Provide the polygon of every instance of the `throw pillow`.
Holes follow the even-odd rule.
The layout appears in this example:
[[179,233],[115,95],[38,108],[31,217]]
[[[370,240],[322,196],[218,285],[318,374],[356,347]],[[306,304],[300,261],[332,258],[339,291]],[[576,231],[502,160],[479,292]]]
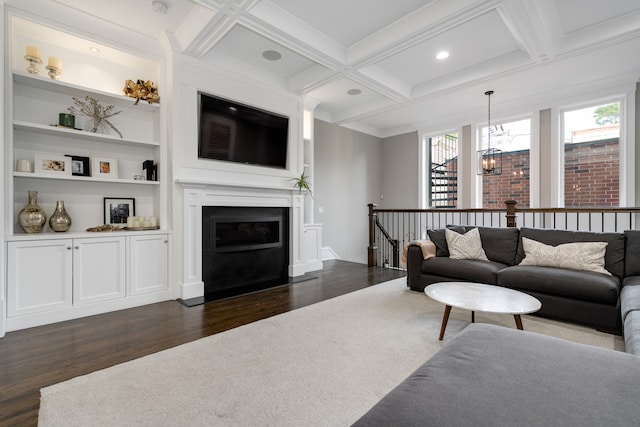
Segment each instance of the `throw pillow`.
[[525,256],[519,265],[527,265],[544,266],[569,269],[583,271],[588,271],[612,275],[604,267],[605,263],[604,258],[608,242],[581,242],[561,244],[557,246],[547,245],[537,241],[523,237],[522,240]]
[[465,234],[461,234],[449,229],[445,229],[445,234],[451,259],[472,259],[489,261],[483,249],[479,232],[479,231],[476,227]]

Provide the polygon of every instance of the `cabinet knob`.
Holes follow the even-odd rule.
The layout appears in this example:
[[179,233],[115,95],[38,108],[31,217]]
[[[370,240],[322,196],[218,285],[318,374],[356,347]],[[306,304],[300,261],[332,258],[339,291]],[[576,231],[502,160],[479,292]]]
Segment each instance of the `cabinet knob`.
[[164,240],[164,243],[168,243],[168,240]]
[[71,246],[67,246],[66,248],[67,250],[71,250],[73,248]]
[[77,245],[73,248],[78,249],[80,248],[79,245]]

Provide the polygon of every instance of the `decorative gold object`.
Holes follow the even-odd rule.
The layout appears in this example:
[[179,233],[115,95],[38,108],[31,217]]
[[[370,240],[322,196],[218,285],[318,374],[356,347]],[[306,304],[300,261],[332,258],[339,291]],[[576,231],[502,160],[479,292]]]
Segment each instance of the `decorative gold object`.
[[39,70],[38,66],[42,64],[42,60],[40,58],[27,55],[23,58],[28,62],[27,71],[32,74],[39,74]]
[[115,105],[103,105],[98,101],[91,97],[87,96],[83,99],[73,97],[74,103],[75,105],[68,108],[69,112],[74,115],[82,115],[91,118],[93,121],[91,132],[97,132],[99,128],[104,131],[111,129],[117,133],[122,139],[123,137],[122,133],[109,121],[109,118],[121,113],[123,111],[114,111]]
[[55,209],[49,220],[49,225],[52,231],[57,232],[65,232],[69,230],[72,224],[72,220],[65,209],[64,205],[64,201],[57,201]]
[[40,48],[30,45],[26,47],[26,53],[24,59],[28,62],[27,71],[32,74],[39,74],[39,70],[38,66],[42,64],[42,61],[40,57]]
[[109,224],[105,224],[103,225],[87,228],[86,231],[91,232],[110,232],[123,231],[124,229],[125,228],[116,227]]
[[18,223],[26,233],[39,233],[42,229],[46,222],[46,215],[43,209],[37,204],[37,191],[28,191],[28,204],[18,213]]
[[58,80],[60,79],[62,73],[62,69],[49,65],[45,67],[48,71],[48,75],[51,79]]
[[141,99],[151,103],[159,103],[159,97],[158,90],[154,83],[149,80],[145,81],[138,79],[135,83],[131,80],[126,80],[123,92],[126,96],[137,99],[134,105],[137,105]]
[[62,73],[62,63],[61,59],[57,57],[49,56],[48,59],[48,64],[45,68],[48,70],[48,74],[51,79],[58,80]]

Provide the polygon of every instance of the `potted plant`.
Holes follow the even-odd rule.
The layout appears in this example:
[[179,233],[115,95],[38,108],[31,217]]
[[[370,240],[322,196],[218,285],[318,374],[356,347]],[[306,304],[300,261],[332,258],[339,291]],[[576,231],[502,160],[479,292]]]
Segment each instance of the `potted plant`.
[[294,182],[293,187],[295,187],[299,189],[299,193],[300,193],[304,190],[308,192],[310,196],[314,197],[313,196],[310,186],[309,178],[303,171],[300,177],[290,178],[291,179],[289,180]]

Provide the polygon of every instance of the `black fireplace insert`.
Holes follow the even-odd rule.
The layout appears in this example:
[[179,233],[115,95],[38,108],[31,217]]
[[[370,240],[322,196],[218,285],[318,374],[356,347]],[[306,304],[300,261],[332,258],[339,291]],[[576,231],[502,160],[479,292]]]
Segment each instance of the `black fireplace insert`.
[[202,269],[205,292],[205,301],[221,299],[288,283],[289,245],[289,207],[233,207],[203,206]]

